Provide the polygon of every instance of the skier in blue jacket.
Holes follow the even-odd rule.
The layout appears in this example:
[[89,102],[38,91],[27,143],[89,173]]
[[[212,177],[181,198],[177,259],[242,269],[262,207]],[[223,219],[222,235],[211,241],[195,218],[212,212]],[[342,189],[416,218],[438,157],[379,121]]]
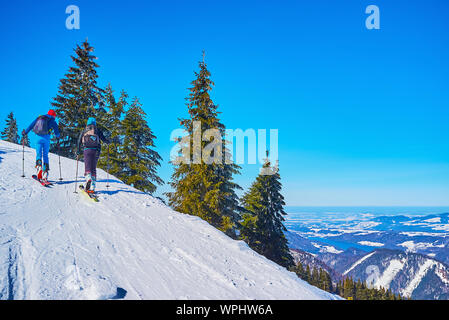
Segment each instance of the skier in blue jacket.
[[49,165],[49,159],[48,155],[50,146],[50,134],[53,132],[58,139],[61,136],[55,119],[56,115],[54,110],[50,109],[46,115],[42,115],[36,118],[23,133],[27,134],[31,130],[37,135],[38,139],[36,145],[36,168],[38,172],[38,179],[46,181],[48,177]]

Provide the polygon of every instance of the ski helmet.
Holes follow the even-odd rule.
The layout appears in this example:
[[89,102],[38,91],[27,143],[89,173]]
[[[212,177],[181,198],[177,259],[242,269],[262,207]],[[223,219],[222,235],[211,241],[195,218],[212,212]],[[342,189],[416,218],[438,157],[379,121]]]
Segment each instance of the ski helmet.
[[96,120],[94,119],[96,118],[90,117],[87,122],[87,125],[96,125]]
[[47,114],[53,117],[56,117],[56,112],[52,109],[50,109]]

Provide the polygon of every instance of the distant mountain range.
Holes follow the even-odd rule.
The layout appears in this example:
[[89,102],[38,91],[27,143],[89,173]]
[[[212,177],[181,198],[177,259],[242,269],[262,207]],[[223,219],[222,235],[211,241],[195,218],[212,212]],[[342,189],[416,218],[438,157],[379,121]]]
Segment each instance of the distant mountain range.
[[285,233],[294,258],[306,265],[322,267],[334,277],[351,277],[355,279],[360,279],[375,287],[383,287],[413,299],[449,299],[449,213],[416,217],[400,216],[384,216],[374,217],[360,221],[326,221],[320,223],[316,220],[311,223],[303,223],[294,230]]
[[[398,250],[378,249],[374,251],[366,254],[353,256],[351,259],[342,259],[341,255],[330,254],[320,257],[324,262],[335,266],[336,271],[340,273],[345,277],[349,277],[367,282],[370,286],[387,288],[406,297],[410,297],[413,299],[427,299],[434,300],[449,299],[449,266],[446,265],[436,260],[420,254],[403,252]],[[351,256],[351,254],[346,253],[346,256]]]

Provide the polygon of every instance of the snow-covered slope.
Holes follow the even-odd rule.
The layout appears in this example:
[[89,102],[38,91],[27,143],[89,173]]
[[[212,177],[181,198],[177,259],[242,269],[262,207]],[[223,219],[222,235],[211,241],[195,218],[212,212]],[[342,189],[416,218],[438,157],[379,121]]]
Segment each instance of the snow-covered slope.
[[378,288],[381,287],[392,290],[394,293],[398,293],[405,297],[411,297],[412,299],[447,300],[449,297],[449,266],[427,256],[410,252],[405,252],[398,250],[378,249],[361,257],[349,267],[343,274],[351,277],[355,279],[360,279]]
[[[336,297],[309,285],[290,272],[252,251],[244,242],[232,240],[197,217],[181,214],[170,209],[158,200],[118,181],[112,176],[109,190],[106,190],[105,172],[99,169],[98,186],[100,203],[94,203],[79,193],[74,194],[75,161],[61,158],[64,181],[58,182],[59,173],[57,156],[50,155],[50,179],[58,183],[48,190],[30,178],[33,171],[35,151],[26,147],[25,158],[26,177],[22,179],[22,147],[0,140],[0,299],[111,299],[115,298],[136,299],[335,299]],[[84,166],[80,162],[80,174]]]

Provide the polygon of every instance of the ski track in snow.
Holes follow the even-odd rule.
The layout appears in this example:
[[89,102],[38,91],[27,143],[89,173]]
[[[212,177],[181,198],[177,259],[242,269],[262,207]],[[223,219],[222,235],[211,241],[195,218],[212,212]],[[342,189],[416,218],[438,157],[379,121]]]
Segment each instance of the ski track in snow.
[[375,251],[373,252],[368,254],[364,256],[353,264],[353,265],[342,274],[344,276],[354,269],[356,266],[360,264],[364,261],[370,257],[377,252],[375,252]]
[[[99,203],[95,203],[74,192],[75,161],[61,157],[63,181],[59,182],[58,156],[50,154],[50,180],[56,183],[50,188],[44,188],[30,177],[34,172],[35,151],[25,147],[25,178],[20,177],[22,168],[22,147],[0,140],[0,299],[252,299],[336,299],[340,298],[309,285],[294,274],[252,251],[244,242],[232,240],[197,217],[177,213],[154,198],[120,182],[110,175],[110,190],[105,189],[106,172],[98,170]],[[80,161],[79,171],[82,175],[83,165]]]

